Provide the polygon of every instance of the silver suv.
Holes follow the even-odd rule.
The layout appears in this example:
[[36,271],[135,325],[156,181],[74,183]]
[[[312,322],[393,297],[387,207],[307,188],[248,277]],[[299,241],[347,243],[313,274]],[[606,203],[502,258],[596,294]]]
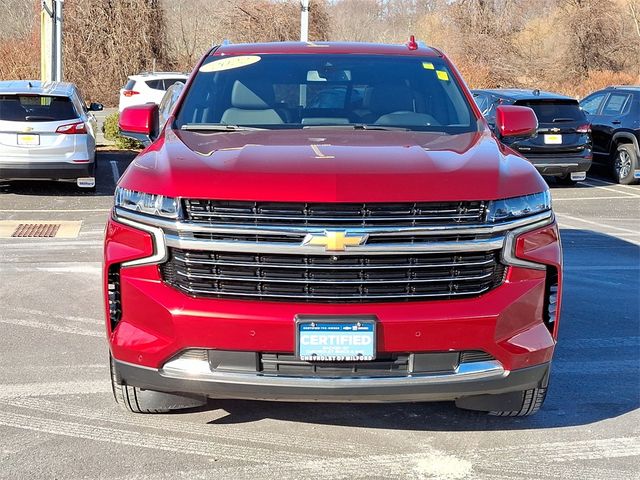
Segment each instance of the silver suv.
[[75,182],[80,188],[95,188],[95,156],[97,123],[92,111],[102,110],[103,106],[97,102],[87,106],[75,85],[70,83],[31,81],[0,81],[0,179],[9,180],[37,179]]

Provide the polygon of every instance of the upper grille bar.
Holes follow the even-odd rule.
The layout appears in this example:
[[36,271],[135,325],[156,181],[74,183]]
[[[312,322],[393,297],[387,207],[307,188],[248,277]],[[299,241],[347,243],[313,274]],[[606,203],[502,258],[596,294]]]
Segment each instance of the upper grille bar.
[[466,223],[479,223],[483,221],[486,208],[485,202],[471,201],[433,203],[427,202],[379,203],[282,203],[213,200],[184,199],[183,207],[187,221],[195,223],[224,224],[236,224],[260,226],[272,226],[276,225],[361,227],[386,225],[391,226],[416,226],[449,223],[455,224]]

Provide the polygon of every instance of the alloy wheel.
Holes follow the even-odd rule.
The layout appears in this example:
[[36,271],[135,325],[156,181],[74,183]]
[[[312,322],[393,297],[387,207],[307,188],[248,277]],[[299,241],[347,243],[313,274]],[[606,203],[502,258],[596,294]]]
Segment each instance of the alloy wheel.
[[628,176],[631,170],[632,166],[631,156],[624,150],[620,150],[617,154],[615,162],[615,169],[619,179],[622,179]]

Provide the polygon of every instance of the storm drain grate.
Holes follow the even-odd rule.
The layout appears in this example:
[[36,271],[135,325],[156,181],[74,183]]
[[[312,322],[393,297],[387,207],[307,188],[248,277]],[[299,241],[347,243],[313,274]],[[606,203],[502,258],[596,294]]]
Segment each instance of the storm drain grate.
[[14,237],[55,237],[58,231],[62,224],[28,224],[24,223],[18,225],[14,231],[11,236]]

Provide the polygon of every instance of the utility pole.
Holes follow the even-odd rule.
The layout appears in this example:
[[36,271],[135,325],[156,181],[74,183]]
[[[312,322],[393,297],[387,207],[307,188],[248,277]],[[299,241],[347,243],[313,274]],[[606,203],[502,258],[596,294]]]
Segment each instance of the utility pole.
[[309,0],[301,0],[301,18],[300,41],[303,42],[308,42],[308,36],[309,14]]
[[62,28],[63,0],[54,0],[54,7],[55,5],[54,13],[55,35],[55,81],[62,81],[62,67],[63,63],[62,42]]
[[63,0],[41,0],[41,81],[62,81],[62,18]]

